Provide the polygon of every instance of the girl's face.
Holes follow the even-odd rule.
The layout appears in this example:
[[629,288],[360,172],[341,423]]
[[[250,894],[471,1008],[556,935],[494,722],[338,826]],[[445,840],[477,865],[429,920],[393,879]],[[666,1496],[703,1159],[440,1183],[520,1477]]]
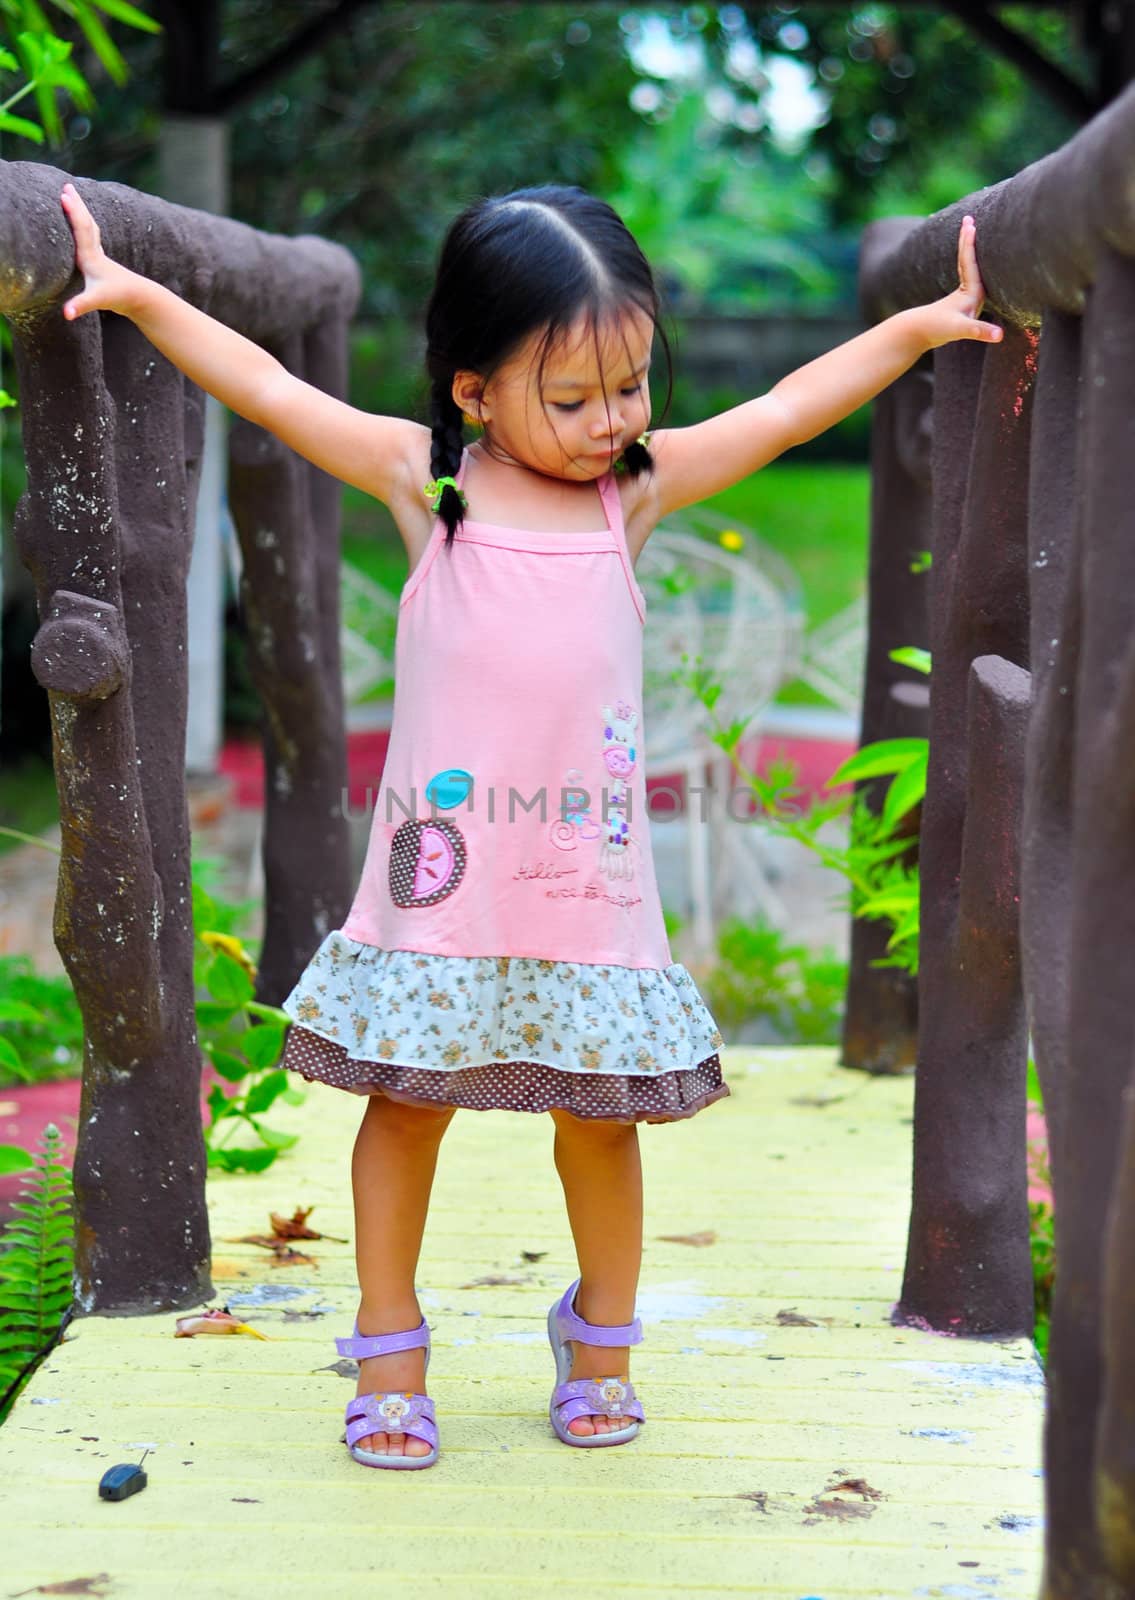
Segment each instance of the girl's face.
[[459,405],[473,416],[479,411],[494,454],[503,455],[546,475],[581,482],[592,481],[610,470],[613,460],[646,430],[650,414],[648,372],[654,329],[650,316],[633,306],[595,326],[584,316],[567,329],[548,352],[540,371],[543,330],[537,330],[485,384],[474,374],[458,373],[454,390]]

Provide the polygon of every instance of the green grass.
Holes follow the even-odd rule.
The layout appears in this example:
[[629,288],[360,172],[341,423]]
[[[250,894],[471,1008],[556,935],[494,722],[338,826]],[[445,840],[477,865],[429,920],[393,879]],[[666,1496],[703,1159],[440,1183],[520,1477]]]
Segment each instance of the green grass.
[[342,555],[373,580],[397,596],[407,578],[408,564],[405,550],[393,519],[385,506],[359,490],[345,485],[343,495]]
[[[0,825],[35,836],[59,821],[59,807],[52,764],[30,756],[4,768],[0,804]],[[0,831],[0,853],[19,848],[22,841]]]
[[[735,518],[790,563],[800,578],[809,630],[838,613],[867,591],[870,472],[865,464],[777,462],[705,503],[719,514]],[[797,680],[783,685],[776,703],[824,706],[831,704],[809,685]]]
[[708,507],[745,525],[793,566],[801,579],[810,628],[839,612],[865,591],[867,574],[869,473],[865,465],[775,463],[705,503]]
[[[706,503],[709,508],[749,529],[793,566],[801,581],[809,629],[841,611],[865,591],[867,578],[869,474],[865,464],[777,462]],[[344,494],[343,555],[378,583],[398,594],[407,574],[407,559],[393,521],[384,507],[361,492],[348,488]],[[797,682],[783,686],[778,703],[821,705],[828,703],[807,685]]]

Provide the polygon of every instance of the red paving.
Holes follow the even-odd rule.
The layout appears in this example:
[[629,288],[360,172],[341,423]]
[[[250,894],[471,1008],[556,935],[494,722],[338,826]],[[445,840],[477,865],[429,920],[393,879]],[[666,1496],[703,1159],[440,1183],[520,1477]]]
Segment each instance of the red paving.
[[[38,1084],[0,1087],[0,1144],[16,1145],[38,1154],[43,1127],[53,1122],[60,1130],[63,1160],[68,1167],[72,1166],[80,1100],[80,1079],[62,1079]],[[11,1217],[10,1203],[18,1198],[21,1182],[27,1177],[26,1173],[0,1174],[0,1223]],[[203,1122],[208,1118],[207,1098],[214,1082],[221,1082],[210,1065],[204,1068],[202,1076],[202,1108]]]
[[[807,794],[823,795],[825,780],[857,747],[854,742],[758,735],[742,742],[737,753],[744,765],[764,777],[772,760],[790,760],[798,766],[798,785]],[[371,803],[377,794],[389,741],[388,729],[351,733],[347,735],[348,757],[348,804],[352,812],[368,808],[368,789]],[[219,768],[234,781],[233,802],[241,808],[258,809],[264,805],[264,769],[259,739],[226,742],[219,760]],[[660,775],[647,779],[650,814],[657,817],[685,805],[684,780],[681,774]],[[660,790],[676,792],[676,800]]]

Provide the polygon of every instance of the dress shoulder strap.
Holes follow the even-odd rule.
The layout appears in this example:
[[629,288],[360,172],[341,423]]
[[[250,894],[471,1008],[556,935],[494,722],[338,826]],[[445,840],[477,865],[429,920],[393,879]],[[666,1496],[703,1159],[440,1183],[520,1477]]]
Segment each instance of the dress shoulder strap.
[[645,622],[645,596],[635,576],[626,539],[625,525],[617,478],[613,472],[609,472],[596,482],[608,524],[640,622]]
[[625,549],[625,529],[620,495],[616,478],[613,472],[608,472],[597,480],[597,487],[609,528],[619,545]]

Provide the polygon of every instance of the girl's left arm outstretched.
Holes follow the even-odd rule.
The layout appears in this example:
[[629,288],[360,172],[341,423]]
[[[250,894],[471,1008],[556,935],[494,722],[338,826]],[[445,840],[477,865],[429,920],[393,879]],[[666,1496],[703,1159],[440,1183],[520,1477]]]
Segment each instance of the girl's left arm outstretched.
[[651,436],[655,467],[651,480],[653,519],[713,495],[754,472],[786,450],[825,431],[891,384],[928,350],[959,339],[1001,340],[1002,328],[978,318],[985,297],[976,259],[974,218],[966,216],[960,230],[958,252],[959,288],[937,301],[896,314],[786,376],[766,394],[686,429],[658,430]]

